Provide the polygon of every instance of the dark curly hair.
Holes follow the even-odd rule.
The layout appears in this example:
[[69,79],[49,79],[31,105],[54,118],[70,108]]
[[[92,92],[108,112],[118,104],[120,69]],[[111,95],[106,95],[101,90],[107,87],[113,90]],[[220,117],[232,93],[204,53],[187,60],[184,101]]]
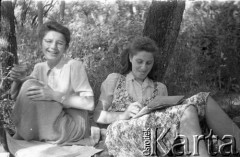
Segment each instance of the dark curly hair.
[[41,43],[43,39],[47,32],[51,31],[55,31],[60,33],[64,35],[66,43],[66,45],[67,49],[69,47],[70,37],[71,39],[70,34],[70,32],[68,28],[55,21],[49,21],[45,23],[40,27],[38,34],[39,40]]
[[[137,54],[141,51],[145,51],[153,54],[154,60],[157,60],[156,59],[156,52],[157,54],[159,50],[157,45],[156,45],[155,41],[154,41],[148,37],[137,37],[133,39],[133,41],[129,43],[126,49],[122,52],[121,57],[121,61],[122,69],[121,74],[125,75],[125,74],[129,73],[132,69],[132,65],[130,61],[129,57],[132,57]],[[156,79],[156,72],[157,66],[155,61],[154,62],[153,66],[151,70],[147,76],[151,79],[154,80]]]

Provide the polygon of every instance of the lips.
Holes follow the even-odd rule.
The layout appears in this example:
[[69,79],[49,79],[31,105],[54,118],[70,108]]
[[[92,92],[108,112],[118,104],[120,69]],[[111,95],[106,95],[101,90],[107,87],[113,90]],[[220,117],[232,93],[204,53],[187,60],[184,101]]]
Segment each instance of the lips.
[[58,55],[59,53],[58,52],[54,52],[46,51],[51,55]]
[[144,75],[148,72],[143,72],[139,71],[139,73],[142,75]]

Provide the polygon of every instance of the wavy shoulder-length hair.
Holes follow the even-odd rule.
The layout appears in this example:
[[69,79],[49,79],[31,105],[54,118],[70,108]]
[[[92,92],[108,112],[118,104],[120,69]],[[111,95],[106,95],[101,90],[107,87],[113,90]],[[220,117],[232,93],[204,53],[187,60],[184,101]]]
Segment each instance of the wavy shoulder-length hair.
[[132,57],[139,53],[139,52],[144,51],[148,52],[153,54],[154,59],[154,63],[152,68],[148,75],[147,75],[150,79],[155,80],[156,78],[156,72],[157,68],[156,61],[155,62],[157,54],[159,51],[159,49],[155,42],[151,39],[148,37],[137,37],[133,39],[124,50],[121,55],[121,61],[122,69],[121,74],[123,74],[124,75],[129,73],[132,69],[132,65],[130,61],[129,57]]

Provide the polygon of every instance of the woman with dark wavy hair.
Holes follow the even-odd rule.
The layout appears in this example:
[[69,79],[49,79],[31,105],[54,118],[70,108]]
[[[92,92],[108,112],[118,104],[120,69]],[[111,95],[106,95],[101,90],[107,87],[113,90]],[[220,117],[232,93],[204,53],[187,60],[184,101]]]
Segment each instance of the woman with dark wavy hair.
[[[121,74],[124,75],[125,75],[132,71],[132,66],[131,62],[129,58],[130,56],[131,58],[134,56],[140,51],[144,51],[148,52],[152,54],[154,59],[156,60],[157,56],[156,54],[159,53],[159,50],[157,46],[153,40],[149,40],[148,38],[144,38],[138,37],[133,41],[135,42],[130,43],[126,49],[124,51],[121,56],[121,65],[123,66]],[[147,77],[153,80],[155,80],[157,75],[156,73],[157,67],[156,61],[155,63],[154,61],[152,67],[150,71],[147,75]]]
[[[121,62],[123,67],[123,70],[121,74],[115,73],[110,74],[102,84],[101,89],[101,93],[98,104],[95,110],[94,118],[97,123],[108,124],[105,142],[108,149],[109,154],[119,157],[138,157],[146,155],[146,149],[144,147],[144,130],[155,130],[157,127],[157,133],[156,138],[158,138],[156,153],[160,156],[164,156],[168,154],[173,147],[179,134],[185,136],[189,141],[189,152],[193,152],[193,135],[202,135],[199,122],[205,118],[209,128],[213,129],[214,134],[217,134],[220,138],[224,135],[233,135],[236,140],[236,146],[239,151],[240,149],[240,131],[236,124],[230,119],[208,93],[201,92],[189,98],[185,99],[178,105],[162,108],[136,118],[135,116],[138,115],[142,108],[147,108],[149,104],[162,96],[167,96],[168,94],[166,86],[162,83],[154,81],[155,75],[155,69],[156,55],[159,51],[154,41],[147,37],[137,37],[131,42],[123,53]],[[207,149],[203,140],[199,140],[199,156],[204,157],[209,156]],[[149,154],[154,153],[152,147]],[[189,155],[187,151],[184,155]],[[173,154],[176,155],[176,150]]]

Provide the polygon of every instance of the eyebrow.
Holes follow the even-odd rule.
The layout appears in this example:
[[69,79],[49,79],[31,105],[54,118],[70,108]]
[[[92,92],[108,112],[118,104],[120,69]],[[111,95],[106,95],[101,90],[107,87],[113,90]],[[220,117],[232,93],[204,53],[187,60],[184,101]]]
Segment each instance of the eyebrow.
[[[57,40],[57,42],[66,42],[62,40],[61,40]],[[50,39],[47,38],[45,39],[42,40],[52,40],[54,39]]]
[[[143,61],[143,59],[139,59],[141,58],[135,60],[139,61]],[[145,62],[149,62],[150,61],[151,62],[155,60],[148,60]]]

